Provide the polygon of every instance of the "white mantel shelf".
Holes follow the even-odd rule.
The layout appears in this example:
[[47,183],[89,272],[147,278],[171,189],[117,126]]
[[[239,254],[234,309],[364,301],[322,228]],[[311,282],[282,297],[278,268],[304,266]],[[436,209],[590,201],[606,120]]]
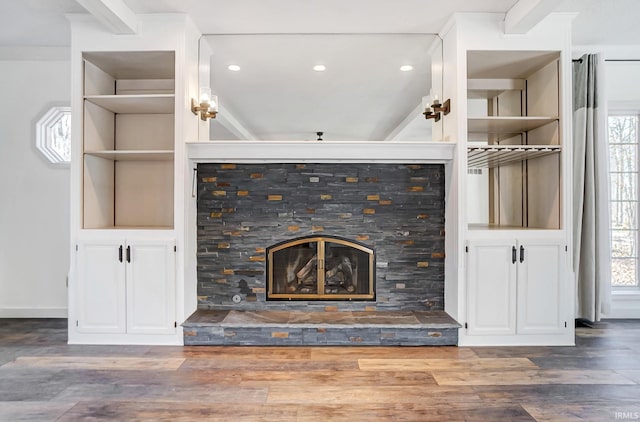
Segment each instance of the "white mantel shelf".
[[445,164],[453,160],[455,144],[448,142],[349,142],[327,141],[201,141],[187,143],[187,157],[197,163],[216,162],[255,163],[273,162],[284,163],[296,163],[307,162],[319,163],[328,162],[335,163],[339,162],[350,163],[410,163]]

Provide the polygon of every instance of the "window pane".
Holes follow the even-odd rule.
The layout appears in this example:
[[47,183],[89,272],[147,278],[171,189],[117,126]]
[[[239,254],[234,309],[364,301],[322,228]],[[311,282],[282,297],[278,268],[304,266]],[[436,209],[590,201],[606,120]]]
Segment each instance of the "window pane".
[[636,241],[637,231],[612,230],[612,257],[637,257],[637,243]]
[[637,171],[637,144],[619,144],[610,146],[610,171],[615,172],[633,172]]
[[610,186],[611,194],[611,200],[618,201],[622,201],[637,200],[637,173],[612,173],[610,178],[611,182]]
[[608,123],[609,121],[609,143],[637,143],[637,136],[636,132],[637,124],[637,116],[629,115],[624,116],[609,116]]
[[614,258],[612,261],[612,286],[637,286],[636,271],[637,260],[629,258],[625,259],[618,259]]
[[638,163],[639,159],[638,144],[638,114],[633,115],[626,115],[608,116],[608,130],[610,161],[610,192],[612,267],[611,286],[620,287],[629,286],[638,287],[637,273],[638,255],[638,223],[637,219],[638,197]]
[[637,202],[625,201],[615,201],[611,203],[611,228],[615,230],[621,229],[626,230],[637,229]]

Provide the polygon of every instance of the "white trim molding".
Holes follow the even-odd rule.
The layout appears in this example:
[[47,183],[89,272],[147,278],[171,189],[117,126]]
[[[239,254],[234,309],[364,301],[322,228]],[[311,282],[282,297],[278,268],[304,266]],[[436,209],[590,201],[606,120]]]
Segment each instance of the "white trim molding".
[[640,319],[640,291],[636,290],[632,291],[626,291],[614,290],[612,293],[612,297],[611,310],[609,314],[605,315],[604,319]]
[[444,142],[380,142],[376,143],[366,142],[308,141],[206,141],[187,143],[187,157],[195,162],[265,163],[265,162],[298,163],[312,162],[317,163],[327,162],[338,163],[413,163],[446,164],[453,160],[456,144]]
[[0,318],[67,318],[68,314],[67,308],[0,308]]

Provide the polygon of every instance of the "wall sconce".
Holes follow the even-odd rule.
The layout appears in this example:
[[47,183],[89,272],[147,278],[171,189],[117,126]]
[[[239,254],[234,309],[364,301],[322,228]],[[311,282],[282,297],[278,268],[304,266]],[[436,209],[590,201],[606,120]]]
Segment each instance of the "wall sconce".
[[450,112],[450,99],[447,99],[442,105],[439,101],[437,97],[435,97],[432,104],[425,106],[425,111],[422,113],[425,115],[425,119],[432,119],[436,122],[440,121],[442,115],[448,115]]
[[204,87],[200,89],[200,93],[199,104],[195,99],[191,98],[191,111],[196,115],[200,116],[201,120],[205,121],[210,118],[216,118],[218,110],[218,100],[217,96],[211,95],[211,91],[209,87]]

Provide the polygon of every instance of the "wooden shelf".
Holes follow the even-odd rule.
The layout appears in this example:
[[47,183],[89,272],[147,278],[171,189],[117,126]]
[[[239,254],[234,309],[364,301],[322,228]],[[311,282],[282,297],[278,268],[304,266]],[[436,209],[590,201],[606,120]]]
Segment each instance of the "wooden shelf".
[[477,224],[473,223],[466,226],[469,231],[498,231],[503,230],[508,231],[519,230],[523,231],[556,230],[560,230],[556,228],[538,227],[530,226],[532,227],[518,226],[507,225],[487,224]]
[[490,117],[472,117],[467,120],[467,131],[470,133],[485,133],[499,135],[515,135],[535,129],[558,120],[558,117],[525,117],[521,116],[509,117],[492,116]]
[[172,161],[174,156],[174,151],[170,150],[105,150],[103,151],[85,151],[85,154],[102,158],[121,161]]
[[468,133],[481,133],[493,135],[500,135],[501,138],[504,138],[526,132],[540,127],[558,120],[558,117],[536,117],[520,116],[510,117],[490,116],[492,117],[468,118]]
[[481,145],[477,146],[469,146],[467,149],[468,167],[473,168],[491,168],[501,166],[512,163],[558,153],[561,151],[561,146],[557,145]]
[[469,99],[488,99],[493,98],[506,91],[514,90],[521,91],[526,89],[525,79],[467,79],[467,94]]
[[86,229],[86,231],[93,230],[101,231],[112,230],[119,230],[117,231],[124,230],[172,230],[175,228],[172,226],[133,226],[119,225],[117,226],[93,227],[89,229]]
[[91,95],[83,97],[88,101],[114,113],[141,114],[170,114],[174,112],[174,106],[175,94],[143,94],[141,95]]

